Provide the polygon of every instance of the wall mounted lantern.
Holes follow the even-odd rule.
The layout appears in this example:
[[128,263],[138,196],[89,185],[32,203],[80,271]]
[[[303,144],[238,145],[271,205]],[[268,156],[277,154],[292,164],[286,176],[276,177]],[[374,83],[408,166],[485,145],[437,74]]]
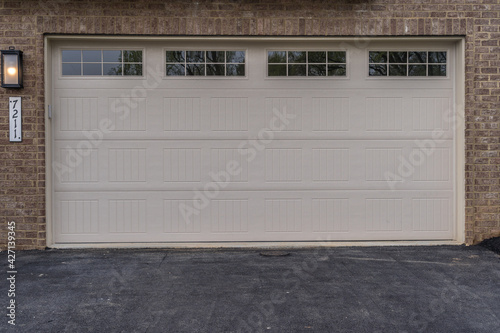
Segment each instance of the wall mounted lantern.
[[1,87],[6,88],[23,88],[23,80],[22,51],[13,49],[15,48],[10,46],[9,50],[1,50]]

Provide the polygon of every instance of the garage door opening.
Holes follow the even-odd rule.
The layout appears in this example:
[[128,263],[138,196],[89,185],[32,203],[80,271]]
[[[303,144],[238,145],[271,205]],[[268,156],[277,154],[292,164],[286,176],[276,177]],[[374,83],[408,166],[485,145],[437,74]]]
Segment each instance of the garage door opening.
[[234,39],[204,40],[56,40],[51,41],[51,197],[52,235],[54,244],[106,243],[258,242],[439,240],[457,240],[457,180],[457,135],[456,86],[456,42],[429,40],[400,41],[372,40],[363,44],[341,40]]

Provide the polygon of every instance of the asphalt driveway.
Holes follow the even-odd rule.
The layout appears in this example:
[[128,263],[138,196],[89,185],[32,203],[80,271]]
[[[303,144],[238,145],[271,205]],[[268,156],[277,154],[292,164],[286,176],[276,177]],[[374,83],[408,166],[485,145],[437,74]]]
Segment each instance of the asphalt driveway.
[[[443,246],[439,247],[367,247],[290,250],[288,256],[262,256],[259,250],[181,250],[55,250],[18,252],[16,284],[16,327],[8,325],[6,316],[0,326],[1,331],[37,332],[410,332],[500,332],[500,256],[481,247]],[[8,305],[6,280],[2,278],[1,291],[3,304]],[[3,270],[7,272],[7,253],[3,252]]]

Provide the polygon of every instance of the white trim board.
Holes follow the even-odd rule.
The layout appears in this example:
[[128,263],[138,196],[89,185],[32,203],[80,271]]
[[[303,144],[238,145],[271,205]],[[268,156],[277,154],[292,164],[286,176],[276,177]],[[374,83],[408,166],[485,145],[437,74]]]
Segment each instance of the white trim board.
[[[288,42],[307,41],[323,41],[362,42],[367,43],[371,41],[394,41],[411,43],[417,41],[456,41],[455,95],[456,114],[459,119],[455,131],[455,154],[456,158],[455,167],[455,210],[456,234],[454,242],[463,243],[465,236],[465,174],[464,167],[465,163],[464,132],[464,71],[464,42],[463,38],[438,37],[434,38],[412,37],[408,38],[398,37],[390,37],[354,38],[344,37],[340,38],[322,37],[262,37],[168,37],[146,36],[45,36],[45,43],[45,102],[46,108],[51,105],[53,84],[51,62],[51,46],[54,41],[104,41],[108,40],[133,41],[205,41],[210,40],[233,41],[237,42],[266,40],[267,41],[284,41]],[[55,244],[52,237],[53,220],[52,203],[52,185],[51,172],[46,172],[47,218],[47,246],[68,246],[63,244]],[[46,153],[47,171],[51,170],[52,166],[51,144],[52,140],[51,122],[46,115]],[[159,243],[166,247],[177,243]],[[348,244],[355,244],[359,242],[348,242]],[[296,243],[304,245],[301,241]],[[112,242],[108,245],[114,246]]]

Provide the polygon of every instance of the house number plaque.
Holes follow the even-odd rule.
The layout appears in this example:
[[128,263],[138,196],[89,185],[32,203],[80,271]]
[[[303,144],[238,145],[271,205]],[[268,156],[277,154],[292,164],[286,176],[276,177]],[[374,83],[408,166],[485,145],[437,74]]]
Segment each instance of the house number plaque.
[[10,142],[22,142],[22,128],[21,105],[21,97],[9,97],[9,112],[10,134]]

